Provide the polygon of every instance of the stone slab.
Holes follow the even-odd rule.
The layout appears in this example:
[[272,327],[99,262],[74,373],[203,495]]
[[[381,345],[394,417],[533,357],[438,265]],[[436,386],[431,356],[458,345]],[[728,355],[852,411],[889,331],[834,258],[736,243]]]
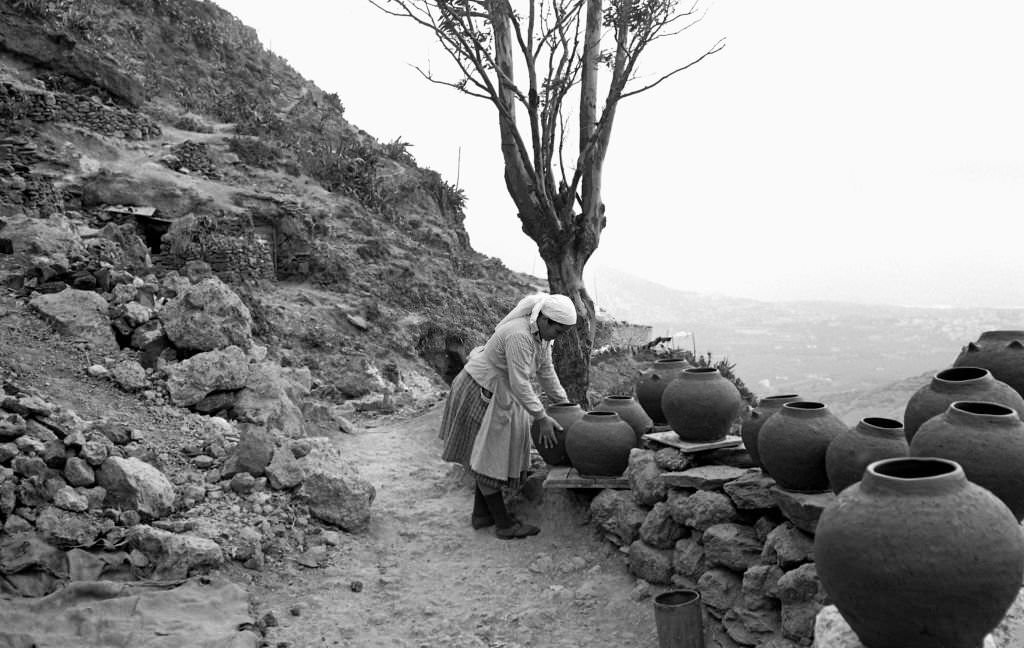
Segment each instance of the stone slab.
[[681,440],[675,431],[668,430],[666,431],[654,431],[643,435],[643,439],[659,444],[679,449],[682,453],[696,453],[742,445],[742,437],[727,435],[721,440],[710,442],[691,442]]
[[776,485],[770,489],[772,495],[781,512],[798,528],[809,533],[813,534],[822,511],[834,501],[837,497],[830,491],[819,493],[809,493],[795,492],[780,488]]
[[583,475],[573,467],[565,466],[550,467],[548,474],[543,483],[543,488],[559,488],[630,489],[629,480],[624,476],[603,476]]
[[683,471],[662,473],[659,478],[667,485],[671,487],[700,489],[704,490],[721,489],[723,485],[747,475],[748,470],[724,465],[708,465],[691,468]]

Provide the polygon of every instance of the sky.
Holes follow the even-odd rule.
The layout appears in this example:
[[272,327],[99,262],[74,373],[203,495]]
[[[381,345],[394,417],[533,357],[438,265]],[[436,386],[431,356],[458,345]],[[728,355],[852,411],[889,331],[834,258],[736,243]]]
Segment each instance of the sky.
[[[1024,37],[1024,4],[1014,0],[829,3],[818,0],[721,0],[700,5],[706,12],[701,24],[649,53],[640,72],[652,79],[725,37],[727,47],[692,68],[620,105],[603,174],[607,226],[583,278],[600,306],[602,272],[611,267],[681,290],[774,301],[825,300],[901,305],[1024,308]],[[340,95],[347,119],[384,143],[401,137],[420,165],[434,169],[467,192],[466,227],[475,250],[501,259],[513,270],[544,275],[535,244],[523,232],[504,185],[494,106],[427,81],[411,66],[448,70],[446,55],[423,28],[384,14],[364,0],[216,0],[259,33],[261,41],[321,88]]]

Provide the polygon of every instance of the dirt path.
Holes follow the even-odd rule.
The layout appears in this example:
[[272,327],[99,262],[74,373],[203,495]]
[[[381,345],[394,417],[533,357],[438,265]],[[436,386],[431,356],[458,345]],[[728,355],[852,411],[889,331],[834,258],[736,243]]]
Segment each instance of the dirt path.
[[[291,646],[430,647],[476,648],[657,646],[651,599],[633,600],[634,579],[626,572],[624,556],[597,536],[584,521],[585,503],[557,492],[545,492],[543,502],[518,501],[518,514],[543,528],[538,537],[514,541],[497,540],[491,530],[473,530],[468,523],[473,493],[457,472],[439,459],[439,441],[435,438],[441,410],[436,409],[407,422],[365,429],[358,434],[339,438],[336,442],[378,489],[370,531],[362,536],[347,536],[332,555],[330,567],[319,569],[294,568],[260,576],[252,589],[260,612],[273,611],[282,625],[268,632],[271,647],[285,641]],[[352,592],[351,582],[361,581],[362,592]],[[299,605],[299,617],[289,611]]]

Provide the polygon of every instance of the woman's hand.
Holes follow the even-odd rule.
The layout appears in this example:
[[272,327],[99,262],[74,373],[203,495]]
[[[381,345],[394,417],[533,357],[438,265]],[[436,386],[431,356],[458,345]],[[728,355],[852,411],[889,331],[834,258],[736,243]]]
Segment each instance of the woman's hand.
[[558,442],[556,433],[563,430],[562,426],[554,419],[550,416],[546,416],[539,421],[539,441],[541,446],[547,448],[552,448],[556,446]]

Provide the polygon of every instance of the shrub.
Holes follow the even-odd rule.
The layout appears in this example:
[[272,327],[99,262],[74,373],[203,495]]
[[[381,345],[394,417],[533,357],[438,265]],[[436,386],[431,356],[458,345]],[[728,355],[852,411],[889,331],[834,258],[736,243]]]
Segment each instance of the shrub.
[[258,138],[234,136],[228,139],[228,147],[230,151],[236,154],[243,163],[265,169],[275,169],[279,159],[279,154],[276,147]]

